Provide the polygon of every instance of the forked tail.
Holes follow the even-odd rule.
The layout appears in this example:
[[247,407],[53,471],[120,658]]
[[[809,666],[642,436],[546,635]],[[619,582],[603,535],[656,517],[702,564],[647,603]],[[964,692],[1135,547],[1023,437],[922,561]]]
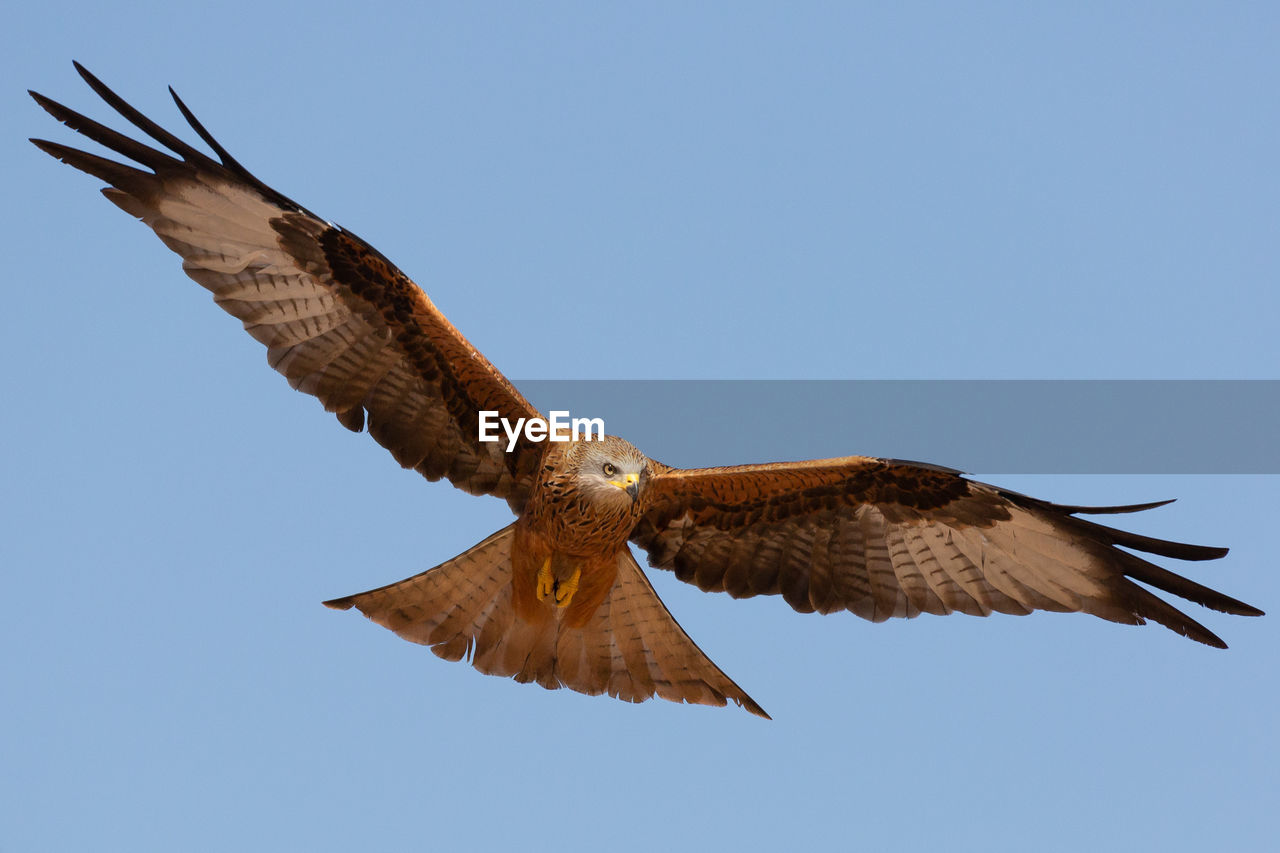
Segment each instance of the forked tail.
[[370,619],[412,642],[427,645],[441,658],[456,661],[468,656],[473,666],[483,673],[537,683],[549,689],[564,687],[591,695],[605,694],[639,703],[655,695],[672,701],[724,706],[730,698],[750,712],[768,718],[767,714],[705,655],[674,620],[625,546],[618,552],[618,579],[601,605],[583,628],[569,627],[558,610],[555,618],[534,624],[516,617],[512,603],[511,556],[514,524],[502,529],[457,557],[418,575],[374,590],[325,602],[334,609],[356,608]]

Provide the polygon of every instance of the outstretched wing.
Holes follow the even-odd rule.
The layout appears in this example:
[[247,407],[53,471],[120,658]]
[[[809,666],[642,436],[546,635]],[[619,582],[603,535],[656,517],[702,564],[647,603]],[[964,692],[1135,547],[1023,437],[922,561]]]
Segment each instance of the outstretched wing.
[[826,613],[843,609],[875,621],[924,613],[1025,614],[1035,610],[1086,612],[1116,622],[1141,624],[1150,618],[1194,640],[1225,649],[1221,639],[1140,585],[1135,580],[1210,608],[1238,615],[1262,615],[1257,609],[1145,561],[1121,547],[1175,559],[1219,559],[1228,549],[1188,545],[1140,536],[1075,517],[1077,513],[1123,513],[1159,506],[1079,507],[1057,505],[965,479],[953,470],[864,456],[806,462],[687,470],[659,466],[650,486],[653,501],[630,538],[648,552],[651,565],[674,570],[679,578],[706,591],[725,591],[735,598],[778,593],[797,611]]
[[752,713],[767,718],[767,714],[702,652],[670,614],[625,546],[617,553],[617,580],[586,626],[570,627],[562,609],[544,620],[526,621],[517,616],[512,599],[512,556],[513,524],[446,563],[411,578],[370,591],[325,602],[334,609],[356,608],[370,619],[410,641],[430,646],[433,652],[446,660],[468,659],[479,672],[539,684],[548,689],[566,688],[590,695],[607,694],[633,703],[657,696],[671,701],[724,706],[730,698]]
[[152,228],[164,243],[183,257],[186,274],[213,293],[216,302],[268,348],[268,360],[295,388],[315,396],[351,430],[364,428],[404,466],[435,480],[445,477],[467,492],[503,497],[517,510],[523,506],[542,446],[522,440],[509,454],[502,443],[479,442],[478,411],[489,410],[511,420],[538,416],[538,412],[450,323],[415,284],[380,253],[355,235],[326,221],[259,181],[218,144],[174,93],[175,102],[192,128],[218,154],[217,162],[147,119],[78,64],[77,70],[95,92],[128,121],[177,156],[153,148],[91,120],[35,92],[31,95],[44,109],[76,131],[146,169],[43,140],[31,140],[45,152],[110,184],[102,193]]

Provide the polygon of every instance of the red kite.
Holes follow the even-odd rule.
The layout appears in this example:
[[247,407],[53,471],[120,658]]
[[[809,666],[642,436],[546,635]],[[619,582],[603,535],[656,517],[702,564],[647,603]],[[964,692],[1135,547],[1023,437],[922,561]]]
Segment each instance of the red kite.
[[449,660],[469,659],[482,672],[638,702],[650,697],[723,706],[729,698],[762,717],[763,710],[707,658],[671,617],[631,554],[629,541],[647,552],[649,563],[703,589],[743,597],[778,594],[800,612],[847,610],[870,620],[956,612],[972,614],[1080,611],[1125,624],[1154,620],[1196,641],[1223,648],[1222,640],[1137,582],[1229,614],[1260,615],[1260,610],[1154,565],[1125,549],[1181,560],[1219,559],[1227,549],[1180,544],[1117,530],[1076,516],[1132,512],[1157,506],[1082,507],[1057,505],[966,479],[952,469],[867,457],[687,470],[656,463],[620,437],[552,443],[521,435],[510,444],[479,440],[481,411],[515,422],[541,414],[463,337],[411,280],[369,244],[264,184],[233,159],[174,94],[178,110],[219,159],[215,160],[150,121],[77,64],[83,79],[118,113],[171,154],[112,130],[36,93],[31,96],[56,119],[137,165],[129,165],[49,141],[32,141],[58,159],[107,182],[106,197],[147,224],[184,262],[184,270],[268,349],[268,361],[295,388],[314,396],[350,430],[366,429],[402,465],[470,492],[505,499],[517,520],[463,554],[406,581],[325,603],[340,610],[355,606],[371,619]]

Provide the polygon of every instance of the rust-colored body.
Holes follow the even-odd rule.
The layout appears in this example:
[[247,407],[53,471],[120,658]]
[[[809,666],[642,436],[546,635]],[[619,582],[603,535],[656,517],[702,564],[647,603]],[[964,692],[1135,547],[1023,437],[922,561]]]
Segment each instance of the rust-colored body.
[[[131,162],[121,162],[51,141],[32,140],[45,152],[108,183],[106,197],[148,226],[184,260],[184,270],[266,347],[269,363],[297,389],[315,396],[347,429],[368,431],[401,465],[469,492],[504,499],[518,520],[449,561],[404,581],[326,603],[336,608],[357,607],[371,619],[451,660],[469,659],[482,672],[633,701],[655,697],[718,705],[734,700],[755,714],[765,713],[697,647],[666,610],[629,550],[629,541],[646,552],[650,563],[706,590],[734,596],[778,595],[799,612],[846,610],[872,620],[931,613],[1024,614],[1036,610],[1080,611],[1121,623],[1157,622],[1209,646],[1226,646],[1214,633],[1151,592],[1148,586],[1228,614],[1259,615],[1260,610],[1147,561],[1139,553],[1193,561],[1220,558],[1227,549],[1164,541],[1076,517],[1132,512],[1158,505],[1088,507],[1059,505],[965,479],[959,472],[918,463],[861,457],[684,470],[662,466],[616,436],[591,441],[539,442],[526,433],[504,445],[478,433],[481,412],[514,424],[542,416],[445,317],[418,286],[372,246],[261,182],[226,152],[179,100],[178,107],[218,160],[161,128],[77,65],[86,82],[105,102],[167,152],[116,131],[39,94],[31,94],[53,117]],[[653,338],[624,315],[603,317],[631,347],[653,346]],[[573,334],[571,327],[530,324],[532,337]],[[766,331],[750,338],[752,345],[769,345]]]
[[[557,608],[564,608],[563,620],[569,627],[585,626],[608,594],[616,579],[619,552],[627,548],[628,538],[647,506],[647,492],[639,492],[629,500],[591,501],[576,482],[582,462],[578,459],[589,449],[584,441],[548,443],[527,503],[516,524],[512,549],[512,592],[515,614],[526,621],[537,625],[551,618]],[[576,581],[577,587],[566,601],[558,602],[555,596],[538,595],[538,574],[545,566],[557,586]],[[631,451],[648,469],[648,461],[627,442],[608,436],[603,443]]]

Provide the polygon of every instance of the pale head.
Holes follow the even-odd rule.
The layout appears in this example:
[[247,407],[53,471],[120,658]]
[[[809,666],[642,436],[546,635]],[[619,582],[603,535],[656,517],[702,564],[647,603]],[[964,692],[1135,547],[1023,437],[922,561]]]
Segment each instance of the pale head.
[[566,453],[567,469],[572,475],[576,488],[592,504],[617,507],[628,507],[638,503],[653,472],[648,457],[624,439],[609,435],[602,439],[574,441],[568,445]]

